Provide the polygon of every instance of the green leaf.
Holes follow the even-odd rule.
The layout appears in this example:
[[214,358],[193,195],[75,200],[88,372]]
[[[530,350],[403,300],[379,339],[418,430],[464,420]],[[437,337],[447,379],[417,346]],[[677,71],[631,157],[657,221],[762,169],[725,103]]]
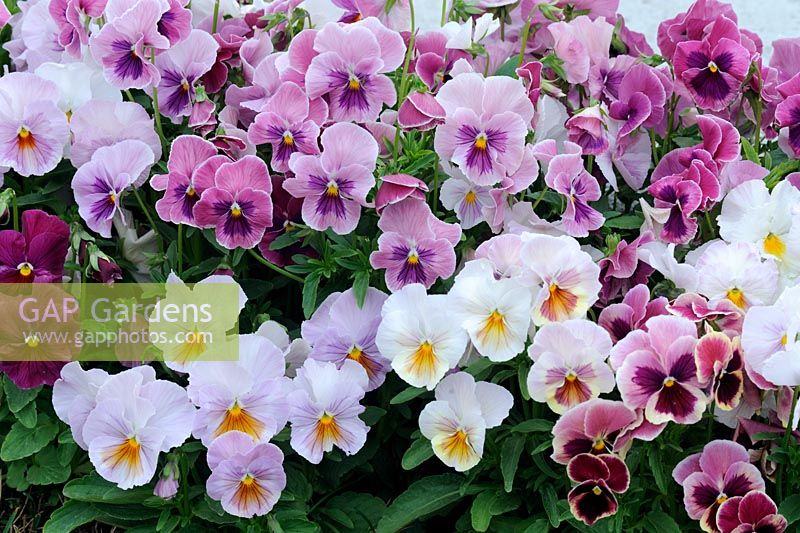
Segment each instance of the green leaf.
[[496,76],[505,76],[514,78],[518,78],[516,70],[519,65],[519,58],[515,55],[501,65],[495,73]]
[[641,227],[644,222],[644,218],[639,215],[624,215],[605,220],[604,226],[608,228],[621,229],[636,229]]
[[359,271],[354,274],[353,279],[353,290],[356,297],[357,304],[360,309],[363,306],[369,286],[370,273],[367,271]]
[[517,374],[518,378],[518,383],[522,396],[525,401],[530,401],[531,397],[527,386],[527,377],[529,373],[530,369],[529,365],[525,363],[519,365]]
[[558,500],[555,490],[551,484],[545,484],[542,488],[541,494],[543,506],[548,517],[548,519],[553,528],[557,528],[561,522],[560,515],[557,504]]
[[646,517],[646,521],[650,527],[651,533],[681,533],[681,529],[674,519],[667,514],[661,511],[651,511]]
[[48,418],[43,416],[43,420],[34,428],[27,428],[19,422],[14,423],[6,437],[0,449],[0,459],[7,462],[30,456],[44,448],[58,433],[58,426],[50,421]]
[[83,525],[93,521],[103,514],[91,504],[86,502],[74,501],[67,501],[63,506],[52,513],[49,519],[44,525],[43,533],[67,533]]
[[411,484],[408,489],[395,499],[387,509],[377,527],[377,533],[392,533],[402,529],[423,517],[439,510],[462,499],[461,486],[463,482],[463,477],[452,474],[443,474],[424,478]]
[[664,462],[659,449],[655,447],[651,447],[648,454],[648,462],[658,488],[662,494],[668,494],[668,486],[670,480],[664,470]]
[[433,457],[434,453],[431,442],[427,439],[423,437],[418,439],[413,442],[404,454],[401,461],[402,468],[405,470],[411,470],[415,468],[432,457]]
[[741,137],[741,141],[742,151],[745,159],[757,164],[760,165],[759,157],[757,152],[750,142],[744,137]]
[[29,483],[25,477],[27,465],[26,461],[15,461],[8,465],[4,480],[5,484],[19,492],[23,492],[29,487]]
[[219,503],[212,500],[206,496],[205,499],[192,506],[192,511],[195,516],[212,523],[221,525],[234,523],[238,521],[237,518],[224,512]]
[[800,520],[800,493],[786,497],[780,504],[778,512],[784,516],[789,524],[793,523]]
[[321,276],[320,271],[314,271],[306,276],[303,286],[302,295],[302,305],[305,318],[310,318],[316,308],[317,294]]
[[500,466],[504,484],[504,489],[507,493],[512,491],[514,478],[518,467],[520,457],[525,445],[525,438],[522,436],[510,436],[504,442],[501,449],[501,457]]
[[552,430],[553,424],[551,421],[543,419],[530,419],[522,422],[514,426],[510,431],[517,433],[549,432]]
[[390,401],[390,405],[396,405],[408,402],[408,401],[421,395],[427,391],[423,388],[412,387],[408,387],[393,397]]
[[55,447],[50,446],[35,455],[33,464],[28,469],[26,477],[27,481],[33,485],[46,485],[63,483],[68,480],[71,474],[71,469],[62,465],[59,460],[58,451]]
[[359,416],[369,427],[373,426],[388,412],[384,409],[376,406],[366,406],[365,411]]
[[33,389],[20,389],[8,378],[4,376],[3,383],[3,387],[7,404],[11,413],[17,413],[35,399],[42,387],[40,387]]
[[379,498],[369,494],[350,492],[346,492],[331,499],[323,510],[325,513],[329,508],[334,508],[346,513],[353,524],[352,528],[345,528],[345,530],[356,532],[370,531],[374,531],[377,524],[384,513],[386,507],[384,502]]
[[37,411],[35,402],[31,402],[14,414],[21,424],[27,428],[31,429],[35,427],[37,423]]
[[137,504],[152,496],[152,488],[146,487],[138,487],[127,490],[120,489],[116,485],[101,478],[97,475],[89,475],[82,478],[75,479],[69,482],[64,486],[63,493],[65,497],[81,501],[120,504]]
[[478,494],[474,500],[470,511],[472,526],[477,532],[486,532],[489,526],[492,518],[492,508],[495,500],[498,496],[497,492],[493,490],[488,490]]

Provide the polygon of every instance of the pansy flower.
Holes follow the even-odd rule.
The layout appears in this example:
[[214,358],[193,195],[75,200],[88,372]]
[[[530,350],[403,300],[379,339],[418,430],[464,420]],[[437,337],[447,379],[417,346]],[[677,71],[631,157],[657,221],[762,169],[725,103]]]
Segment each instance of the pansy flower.
[[10,73],[0,77],[0,100],[3,104],[0,110],[0,167],[9,167],[25,178],[32,175],[40,176],[54,169],[62,157],[64,146],[68,139],[67,117],[58,107],[59,91],[54,83],[30,73]]
[[351,123],[337,123],[325,130],[321,135],[322,155],[293,154],[288,166],[296,176],[286,180],[283,185],[288,192],[298,198],[303,198],[302,216],[304,221],[313,229],[323,231],[329,227],[339,234],[344,235],[353,231],[358,224],[362,206],[368,206],[366,197],[376,182],[373,175],[379,150],[377,143],[367,130]]
[[203,75],[210,70],[216,58],[218,45],[212,36],[202,30],[192,30],[188,37],[157,57],[155,65],[160,73],[160,80],[157,85],[159,96],[159,110],[175,123],[181,123],[182,117],[190,115],[193,104],[196,100],[196,84]]
[[92,18],[97,18],[103,15],[108,0],[54,0],[49,3],[49,11],[59,28],[58,43],[73,56],[80,58],[81,54],[81,45],[87,45],[89,35],[87,29]]
[[467,263],[462,271],[456,276],[454,284],[449,294],[454,306],[454,315],[468,333],[473,344],[479,353],[493,361],[506,361],[512,359],[524,349],[530,323],[531,292],[516,280],[510,279],[495,279],[493,267],[487,259],[477,259]]
[[720,507],[717,513],[716,522],[717,527],[721,533],[783,533],[788,527],[788,521],[783,515],[779,514],[777,505],[764,491],[753,490],[742,496],[735,496],[726,500]]
[[678,244],[685,244],[693,238],[697,231],[698,224],[696,220],[690,216],[699,208],[702,200],[702,190],[698,184],[693,181],[684,179],[679,175],[671,175],[663,178],[651,184],[647,191],[655,198],[655,208],[666,210],[668,215],[659,233],[659,237],[663,242]]
[[567,466],[567,472],[570,480],[578,484],[569,491],[567,498],[573,515],[587,525],[591,526],[600,519],[613,515],[617,512],[618,504],[615,494],[624,493],[629,488],[630,475],[627,467],[623,460],[614,455],[608,454],[595,455],[589,454],[580,454],[572,459]]
[[289,404],[289,419],[292,425],[291,438],[291,446],[299,454],[311,463],[317,464],[322,460],[324,452],[330,452],[335,445],[348,455],[356,454],[365,444],[369,429],[359,416],[366,409],[359,403],[364,396],[368,383],[368,377],[364,368],[353,360],[345,360],[340,367],[330,362],[324,362],[308,359],[299,370],[293,381],[295,390],[287,397]]
[[601,311],[597,323],[608,331],[614,343],[619,342],[632,331],[640,329],[645,329],[647,320],[654,316],[667,314],[667,308],[668,300],[662,296],[651,300],[649,288],[644,284],[639,284],[627,291],[621,303],[610,304]]
[[746,48],[740,44],[739,30],[734,22],[720,15],[716,20],[710,33],[702,40],[687,41],[677,44],[674,60],[675,76],[686,88],[700,108],[715,111],[720,111],[730,104],[739,92],[739,88],[747,75],[750,64],[750,54]]
[[426,183],[413,176],[406,174],[393,174],[381,176],[381,184],[375,198],[375,207],[378,214],[381,214],[384,208],[392,204],[398,203],[409,197],[424,201],[427,193],[429,189]]
[[386,284],[391,291],[395,291],[409,284],[419,283],[429,289],[438,278],[447,278],[454,272],[456,259],[454,248],[460,239],[461,231],[457,224],[449,224],[437,219],[425,202],[414,198],[409,198],[401,202],[387,206],[382,213],[378,226],[383,232],[378,241],[378,250],[370,254],[370,264],[377,269],[386,269]]
[[589,206],[589,202],[599,200],[601,193],[597,180],[584,169],[582,157],[578,154],[561,154],[554,157],[549,163],[545,179],[548,186],[554,189],[566,199],[566,207],[560,222],[568,234],[577,237],[583,237],[602,226],[604,218],[598,211]]
[[93,154],[90,161],[82,165],[75,174],[72,181],[72,187],[79,209],[79,213],[89,228],[107,238],[111,236],[112,219],[122,214],[120,203],[122,195],[132,186],[140,175],[146,172],[154,162],[154,154],[146,144],[137,140],[125,140],[111,146],[98,148]]
[[412,91],[400,106],[397,118],[399,124],[407,131],[427,131],[436,127],[445,122],[445,110],[432,94],[426,92]]
[[526,134],[534,112],[521,81],[503,76],[485,78],[477,73],[464,73],[447,82],[437,94],[437,99],[446,112],[446,122],[436,129],[435,148],[440,157],[457,165],[467,178],[477,185],[489,186],[516,172],[522,163]]
[[400,35],[386,28],[376,19],[371,17],[353,24],[345,25],[330,23],[321,28],[314,39],[314,50],[318,55],[311,60],[305,76],[305,87],[310,99],[327,95],[331,119],[338,122],[349,120],[363,122],[377,119],[383,105],[394,105],[397,95],[393,84],[386,74],[397,69],[402,63],[406,48]]
[[69,243],[69,226],[59,218],[39,210],[27,210],[21,214],[21,232],[6,230],[0,231],[0,283],[51,282],[61,281]]
[[265,515],[270,512],[280,498],[281,493],[286,485],[286,475],[283,468],[284,455],[275,444],[254,441],[248,434],[237,431],[231,431],[212,442],[208,449],[207,460],[211,473],[206,482],[206,490],[209,497],[220,502],[224,510],[232,515],[247,518]]
[[329,361],[341,365],[347,360],[352,360],[360,364],[367,373],[369,380],[367,391],[375,389],[382,384],[390,367],[387,359],[381,355],[375,343],[375,338],[378,326],[381,322],[380,311],[388,295],[370,287],[362,304],[358,304],[353,288],[341,293],[333,293],[322,303],[309,320],[303,322],[301,331],[304,338],[312,347],[309,357],[322,361]]
[[762,260],[754,244],[741,242],[732,244],[717,241],[711,244],[704,250],[695,265],[698,275],[698,292],[708,297],[711,303],[726,298],[740,309],[745,310],[753,305],[770,305],[776,300],[778,286],[778,268],[773,258]]
[[556,237],[540,234],[529,236],[521,252],[521,257],[529,272],[535,286],[532,313],[534,324],[538,326],[548,323],[583,317],[590,306],[596,303],[601,286],[599,279],[600,270],[588,254],[582,251],[577,241],[567,236]]
[[528,350],[528,355],[534,362],[527,378],[527,387],[533,400],[545,403],[555,412],[560,414],[577,405],[597,397],[602,393],[611,392],[615,387],[614,375],[606,360],[612,346],[610,337],[604,329],[588,320],[576,319],[558,323],[547,323],[537,331],[533,343]]
[[725,334],[720,332],[710,331],[700,338],[695,347],[695,358],[698,380],[704,386],[710,385],[712,395],[716,404],[720,409],[727,410],[735,409],[741,400],[744,393],[744,363],[738,337],[732,340]]
[[499,425],[506,418],[513,403],[513,395],[499,385],[485,382],[476,382],[472,376],[464,371],[446,376],[435,388],[435,400],[425,406],[419,416],[419,424],[422,435],[431,441],[435,455],[446,465],[460,472],[468,471],[479,462],[482,456],[486,430]]
[[271,177],[272,185],[273,217],[271,226],[267,228],[261,241],[258,246],[259,250],[265,259],[279,266],[285,266],[293,263],[292,257],[297,254],[315,257],[317,252],[309,246],[305,246],[300,242],[275,250],[271,249],[272,243],[281,236],[296,229],[296,225],[302,221],[301,211],[303,200],[294,197],[282,187],[286,177],[274,173]]
[[427,295],[423,285],[417,284],[407,285],[390,296],[382,308],[382,320],[376,335],[376,343],[382,355],[391,361],[391,366],[404,381],[416,387],[425,387],[431,391],[450,369],[455,368],[465,351],[468,339],[466,332],[441,310],[449,308],[450,298],[445,295]]
[[675,467],[672,474],[673,478],[684,490],[684,504],[689,517],[699,521],[703,530],[709,532],[718,532],[716,518],[721,505],[731,498],[744,496],[752,490],[763,491],[765,486],[762,476],[757,467],[751,464],[748,452],[742,445],[731,441],[715,440],[706,444],[702,452],[688,456]]
[[248,137],[255,145],[272,144],[272,169],[277,172],[286,172],[289,168],[289,157],[296,152],[312,155],[320,154],[317,142],[319,135],[319,126],[309,116],[309,99],[301,88],[292,83],[283,83],[261,110],[248,130]]
[[569,140],[582,148],[582,153],[586,155],[598,155],[604,152],[608,149],[609,143],[604,117],[600,105],[597,105],[585,108],[571,117],[565,124],[567,131]]
[[56,415],[65,423],[69,425],[75,443],[83,449],[87,449],[88,445],[83,438],[83,428],[89,414],[96,405],[96,399],[99,388],[109,379],[109,374],[104,370],[95,368],[84,371],[78,361],[72,361],[61,368],[59,377],[53,385],[52,401]]
[[683,317],[657,316],[647,322],[648,332],[633,332],[630,342],[619,342],[612,350],[612,361],[616,361],[618,386],[623,400],[628,407],[644,409],[645,418],[654,425],[670,421],[683,424],[691,424],[700,420],[707,403],[706,395],[700,387],[694,355],[694,348],[697,341],[696,325]]
[[194,205],[193,212],[198,227],[214,227],[218,242],[227,249],[244,248],[253,248],[260,242],[266,230],[272,224],[272,203],[270,195],[272,187],[266,164],[256,156],[247,155],[235,162],[226,162],[218,167],[214,175],[214,185],[206,189],[198,202]]
[[601,279],[603,286],[600,299],[606,302],[615,298],[621,294],[628,295],[631,288],[646,283],[655,269],[651,266],[638,258],[638,251],[641,246],[653,240],[652,233],[647,230],[629,243],[624,239],[619,241],[613,251],[609,255],[598,262],[601,270]]
[[[786,288],[776,303],[771,306],[754,306],[746,313],[742,334],[742,340],[749,374],[757,374],[752,379],[763,389],[772,388],[776,385],[794,386],[800,383],[800,365],[798,365],[798,354],[800,354],[800,312],[798,312],[798,297],[800,293],[800,286]],[[757,380],[758,376],[763,376],[763,380]]]
[[445,208],[455,212],[461,226],[464,230],[472,228],[485,220],[485,211],[493,205],[493,200],[490,187],[478,186],[466,179],[460,171],[454,169],[454,176],[449,178],[442,184],[440,194],[440,201]]

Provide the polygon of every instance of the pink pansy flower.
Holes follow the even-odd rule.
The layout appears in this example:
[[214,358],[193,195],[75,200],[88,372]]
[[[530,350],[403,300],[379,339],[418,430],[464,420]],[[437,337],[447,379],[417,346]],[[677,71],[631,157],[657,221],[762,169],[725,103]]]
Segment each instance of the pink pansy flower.
[[577,237],[587,236],[591,230],[595,230],[602,226],[604,218],[598,211],[589,206],[589,202],[599,200],[601,193],[597,180],[584,169],[582,156],[576,154],[563,154],[555,156],[550,162],[545,177],[546,184],[565,197],[566,201],[566,209],[562,215],[561,222],[566,232],[571,235]]
[[588,155],[597,155],[607,150],[609,145],[608,136],[603,114],[599,105],[589,107],[585,108],[571,117],[565,124],[567,131],[569,140],[577,145],[581,146],[583,154]]
[[314,50],[319,54],[310,61],[305,77],[305,86],[310,98],[317,98],[327,94],[331,117],[335,121],[354,121],[361,122],[377,119],[383,104],[394,105],[397,96],[392,81],[384,74],[396,70],[402,63],[406,48],[399,34],[388,29],[375,18],[370,17],[354,24],[344,25],[328,23],[318,32],[314,41]]
[[610,104],[610,117],[625,121],[619,132],[621,136],[628,135],[640,126],[648,128],[657,127],[665,117],[665,104],[669,96],[661,80],[653,67],[643,64],[638,64],[629,69],[621,80],[618,90],[618,100]]
[[701,40],[695,40],[679,43],[675,51],[674,64],[676,80],[686,88],[700,108],[715,111],[720,111],[730,104],[739,92],[741,84],[747,75],[750,64],[750,54],[746,48],[740,44],[740,36],[736,23],[720,15],[714,23],[711,32]]
[[314,155],[319,154],[317,143],[319,135],[319,127],[309,116],[309,101],[304,91],[294,83],[284,83],[268,101],[249,128],[248,137],[255,145],[272,144],[272,169],[277,172],[285,172],[289,170],[289,157],[295,153]]
[[49,4],[49,11],[59,28],[58,43],[74,57],[81,57],[81,45],[86,45],[89,37],[87,27],[90,19],[102,16],[108,0],[52,0]]
[[469,57],[469,53],[463,50],[448,48],[448,36],[443,30],[435,30],[419,32],[414,41],[416,56],[411,63],[410,70],[416,73],[430,91],[436,92],[441,86],[456,60]]
[[[154,121],[142,106],[134,102],[116,102],[104,100],[91,100],[74,111],[69,124],[72,135],[69,157],[73,165],[77,168],[89,161],[96,150],[103,146],[109,146],[127,139],[134,139],[142,141],[150,147],[156,161],[161,159],[162,151],[161,142],[154,128]],[[137,182],[143,182],[147,176],[137,176]]]
[[660,22],[658,29],[657,42],[663,56],[671,60],[678,44],[687,40],[702,40],[706,33],[708,26],[716,20],[719,16],[723,16],[736,23],[737,17],[731,4],[721,2],[717,0],[696,0],[686,12],[680,13],[673,18]]
[[227,157],[217,155],[217,149],[213,144],[200,137],[188,135],[180,135],[173,141],[167,166],[168,173],[151,177],[150,183],[154,190],[165,191],[164,196],[155,203],[156,211],[162,220],[178,224],[197,226],[193,212],[194,207],[206,189],[214,186],[214,176],[220,165],[230,161]]
[[638,258],[638,250],[640,246],[652,241],[652,235],[648,230],[628,244],[627,240],[620,240],[612,253],[598,262],[601,270],[600,278],[603,284],[603,288],[600,299],[606,302],[615,298],[621,294],[627,294],[631,287],[646,283],[650,275],[654,272],[654,268]]
[[284,181],[284,188],[295,197],[303,199],[302,215],[304,220],[312,229],[323,231],[330,227],[335,232],[342,235],[352,232],[358,224],[362,206],[368,206],[366,196],[375,184],[373,173],[378,155],[378,144],[365,129],[350,123],[337,123],[325,130],[321,135],[322,155],[294,154],[290,160],[289,166],[295,176]]
[[737,496],[727,499],[720,507],[717,513],[716,522],[717,527],[721,533],[783,533],[788,527],[788,520],[778,512],[778,508],[774,501],[764,492],[759,490],[753,490],[742,496]]
[[335,445],[348,455],[352,455],[359,451],[365,443],[369,429],[359,416],[366,409],[359,403],[364,396],[368,383],[368,376],[362,366],[351,360],[344,361],[339,369],[334,363],[307,359],[302,368],[297,370],[297,376],[294,380],[295,390],[287,396],[290,407],[289,418],[292,425],[291,445],[294,450],[308,461],[317,464],[321,461],[325,452],[330,452]]
[[546,403],[553,411],[560,414],[574,406],[613,390],[615,385],[613,373],[606,360],[612,346],[611,340],[607,332],[598,325],[583,319],[576,319],[558,323],[545,324],[535,335],[533,344],[528,348],[528,355],[534,362],[527,379],[527,386],[533,400]]
[[797,158],[800,153],[800,75],[795,75],[782,84],[778,85],[777,90],[782,99],[775,109],[775,117],[781,129],[781,135],[779,138],[779,146],[789,155]]
[[445,110],[432,94],[424,92],[413,91],[401,105],[398,111],[398,123],[406,130],[427,131],[434,128],[439,125],[444,123],[445,119]]
[[628,428],[637,422],[637,414],[621,402],[604,399],[595,398],[570,409],[560,417],[552,429],[553,437],[553,453],[551,457],[555,462],[565,465],[573,458],[582,453],[604,454],[613,453],[623,457],[631,440],[621,438]]
[[64,265],[69,245],[70,230],[68,225],[58,217],[39,210],[27,210],[21,214],[21,233],[10,229],[0,231],[0,283],[42,283],[61,282],[64,271]]
[[654,197],[655,208],[668,210],[668,217],[665,221],[658,235],[661,240],[668,243],[685,244],[693,238],[697,231],[698,224],[696,220],[690,216],[699,208],[702,200],[702,190],[698,184],[693,181],[684,179],[679,175],[673,175],[661,179],[654,183],[648,188],[648,192]]
[[442,205],[447,209],[455,212],[461,226],[465,230],[473,227],[486,220],[486,211],[493,206],[494,201],[489,187],[478,186],[466,179],[460,171],[453,169],[454,176],[445,181],[442,185],[440,195]]
[[744,363],[738,337],[732,340],[725,334],[720,332],[710,331],[700,338],[695,348],[695,359],[698,380],[702,386],[711,386],[711,393],[717,406],[724,410],[732,410],[738,406],[744,393]]
[[594,64],[601,64],[607,61],[614,27],[601,17],[593,20],[582,14],[569,22],[559,22],[550,24],[547,28],[554,40],[553,49],[557,57],[563,61],[568,83],[582,83],[587,81],[590,67]]
[[525,139],[534,111],[521,82],[510,77],[496,76],[484,79],[480,74],[466,73],[455,77],[444,85],[437,95],[437,99],[446,112],[446,122],[437,128],[435,139],[435,149],[442,159],[453,162],[474,184],[486,186],[495,184],[518,170],[523,161]]
[[159,110],[165,115],[171,118],[173,122],[180,123],[183,116],[189,116],[196,98],[196,90],[195,85],[199,80],[214,64],[218,47],[217,42],[206,32],[199,30],[192,30],[188,37],[157,57],[156,66],[160,74],[160,80],[158,84],[159,102]]
[[192,432],[195,437],[199,439],[207,446],[220,436],[231,431],[239,431],[248,435],[252,440],[266,442],[281,430],[287,422],[285,395],[291,390],[288,378],[284,378],[285,364],[283,353],[268,339],[259,335],[240,335],[239,340],[239,361],[198,361],[188,367],[189,377],[188,395],[191,400],[199,409]]
[[706,394],[700,388],[694,356],[694,348],[697,341],[697,333],[695,324],[681,317],[657,316],[647,322],[648,332],[636,331],[614,346],[611,355],[612,365],[617,367],[617,383],[623,400],[628,407],[644,409],[645,418],[654,425],[670,421],[685,424],[695,423],[701,419],[707,402]]
[[590,526],[601,519],[616,514],[618,507],[618,503],[615,494],[624,493],[628,489],[630,481],[630,475],[627,467],[623,460],[614,455],[608,454],[595,455],[584,453],[573,458],[568,464],[567,471],[570,480],[578,484],[568,493],[569,506],[573,516]]
[[454,249],[460,238],[461,230],[457,224],[448,224],[437,219],[425,202],[410,197],[402,202],[386,206],[377,227],[383,232],[378,241],[378,250],[370,254],[370,264],[377,269],[386,269],[386,286],[393,292],[408,284],[419,283],[429,289],[437,279],[450,277],[455,269],[456,259]]
[[617,343],[624,338],[632,331],[641,329],[646,331],[646,322],[654,316],[667,314],[667,308],[668,300],[664,297],[659,297],[652,300],[648,287],[644,283],[635,286],[625,293],[622,302],[609,305],[602,310],[598,318],[598,324],[608,331],[613,342]]
[[752,490],[764,491],[765,485],[762,477],[757,467],[751,464],[748,452],[742,445],[731,441],[715,440],[706,444],[702,452],[687,457],[676,466],[672,474],[674,480],[684,488],[684,504],[689,517],[699,521],[703,530],[710,532],[718,531],[716,521],[717,515],[721,505],[731,498],[743,496]]
[[29,73],[10,73],[0,77],[0,99],[3,103],[0,113],[0,167],[9,167],[22,176],[42,175],[54,169],[62,157],[64,146],[68,139],[67,117],[58,109],[59,90],[54,83]]
[[105,24],[99,32],[91,37],[89,47],[95,60],[102,66],[106,80],[113,86],[119,89],[141,89],[159,84],[160,76],[158,69],[150,60],[150,56],[158,50],[166,50],[170,45],[170,41],[158,32],[157,24],[167,9],[167,3],[156,0],[139,0],[135,5],[110,22]]
[[206,489],[210,498],[219,501],[226,512],[239,517],[248,518],[265,515],[270,512],[279,499],[281,493],[286,485],[286,475],[283,468],[284,455],[275,444],[254,442],[250,436],[239,431],[231,431],[217,439],[208,448],[207,459],[211,473],[206,482]]
[[708,299],[696,293],[687,292],[680,295],[671,303],[667,307],[668,312],[688,319],[694,322],[713,321],[725,332],[741,332],[743,315],[741,310],[734,303],[727,299],[718,300],[710,303]]
[[272,187],[266,164],[255,156],[248,155],[237,161],[224,163],[217,168],[214,177],[214,185],[205,190],[192,210],[198,227],[215,227],[215,233],[219,243],[228,249],[255,247],[262,239],[266,230],[272,224],[272,203],[270,195]]
[[366,391],[374,390],[382,384],[390,367],[390,362],[382,356],[375,343],[375,338],[380,320],[380,310],[387,297],[385,293],[369,287],[364,302],[359,307],[353,288],[341,293],[333,293],[324,301],[310,319],[302,323],[302,336],[312,347],[309,357],[321,361],[333,362],[340,366],[347,360],[352,360],[360,364],[368,374],[369,382]]
[[89,161],[81,166],[73,177],[72,186],[79,212],[89,228],[107,238],[111,236],[112,219],[118,214],[121,216],[120,204],[122,195],[129,187],[134,186],[136,180],[141,174],[146,173],[154,162],[153,151],[144,143],[137,140],[125,140],[111,146],[103,147],[96,150]]
[[412,176],[405,174],[395,174],[391,175],[386,175],[381,177],[381,185],[376,195],[375,202],[376,211],[380,214],[385,207],[402,201],[407,198],[413,198],[424,201],[426,194],[429,190],[426,183]]
[[53,406],[56,413],[61,420],[69,425],[74,441],[83,449],[87,449],[88,445],[83,438],[83,428],[87,418],[96,405],[96,397],[99,389],[109,378],[109,374],[101,369],[91,369],[84,371],[79,363],[74,361],[67,364],[61,369],[59,378],[53,385]]
[[156,471],[158,455],[182,444],[189,437],[195,412],[183,388],[172,382],[155,379],[155,370],[149,366],[141,366],[111,376],[98,388],[95,406],[86,418],[83,430],[83,439],[88,447],[89,458],[99,474],[124,490],[149,483]]
[[518,77],[523,81],[529,98],[532,104],[536,107],[538,103],[541,90],[541,74],[543,66],[541,62],[537,61],[531,61],[522,65],[518,68],[515,71]]

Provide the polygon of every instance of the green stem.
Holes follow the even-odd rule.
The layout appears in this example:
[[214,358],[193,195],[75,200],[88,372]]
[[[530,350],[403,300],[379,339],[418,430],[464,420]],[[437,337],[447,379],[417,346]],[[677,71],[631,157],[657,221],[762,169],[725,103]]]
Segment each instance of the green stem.
[[264,258],[257,254],[254,250],[250,249],[249,251],[252,256],[259,262],[263,265],[284,276],[300,283],[304,283],[304,279],[268,261]]
[[590,154],[587,158],[587,170],[590,175],[593,171],[594,161],[594,156]]
[[670,101],[668,113],[667,129],[664,140],[664,143],[662,147],[662,158],[668,153],[671,142],[672,133],[673,133],[674,114],[677,100],[674,94]]
[[[163,147],[167,146],[162,126],[160,109],[158,101],[158,91],[155,85],[152,88],[152,101],[154,118],[156,129]],[[151,62],[155,64],[155,49],[151,49]]]
[[435,214],[438,204],[438,172],[440,161],[438,155],[436,155],[434,163],[433,188],[433,204],[432,209]]
[[129,89],[125,89],[124,92],[129,101],[133,102],[135,101],[133,96]]
[[754,113],[756,122],[754,136],[754,142],[753,146],[756,152],[756,153],[760,165],[760,148],[761,138],[762,116],[763,111],[762,106],[761,94],[762,82],[761,72],[760,68],[756,68],[758,81],[758,92],[757,97],[754,101]]
[[211,33],[213,34],[217,32],[217,28],[219,15],[219,10],[220,0],[216,0],[214,5],[213,12],[212,24]]
[[138,189],[134,187],[133,192],[140,207],[144,213],[146,217],[149,224],[158,238],[160,247],[162,246],[162,241],[153,217],[139,193]]
[[178,275],[181,276],[183,272],[183,224],[179,223],[177,230],[177,255],[178,253],[177,261]]
[[[411,31],[408,45],[404,60],[397,101],[399,107],[405,99],[407,92],[408,72],[415,41],[415,15],[413,1],[409,0],[411,23]],[[400,141],[400,126],[397,122],[396,127],[395,138],[392,149],[393,154],[393,158],[396,162],[398,154],[398,148]]]
[[520,50],[518,58],[518,66],[522,66],[524,59],[525,52],[527,47],[532,20],[532,16],[527,19],[525,26],[523,28],[521,36],[521,43]]
[[447,16],[447,1],[449,0],[442,0],[441,21],[441,26],[444,26],[446,22]]
[[548,189],[548,188],[545,184],[544,187],[537,198],[532,206],[532,210],[536,211],[535,210],[535,209],[543,199]]
[[[784,435],[782,446],[784,450],[788,448],[792,431],[794,415],[800,393],[800,386],[793,388],[792,400],[786,429]],[[783,473],[786,468],[786,464],[781,464],[778,470],[776,478],[777,501],[783,501]]]
[[16,192],[10,196],[12,196],[12,207],[13,225],[13,229],[18,232],[20,228],[18,206]]
[[652,157],[653,161],[653,165],[657,165],[659,160],[656,145],[656,138],[655,129],[649,129],[649,134],[651,143]]

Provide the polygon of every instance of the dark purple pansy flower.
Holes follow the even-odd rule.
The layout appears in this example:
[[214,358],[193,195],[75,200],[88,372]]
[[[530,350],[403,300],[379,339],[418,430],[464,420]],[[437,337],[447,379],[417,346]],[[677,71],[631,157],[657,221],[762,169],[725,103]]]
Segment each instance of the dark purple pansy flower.
[[568,475],[572,481],[578,483],[569,493],[568,497],[571,513],[578,519],[590,526],[603,518],[614,515],[619,507],[615,494],[623,493],[628,489],[630,478],[628,469],[623,460],[612,454],[593,455],[585,453],[576,456],[569,463],[567,467]]
[[721,505],[717,514],[716,523],[720,533],[783,533],[788,527],[787,519],[778,513],[778,508],[774,501],[764,492],[754,490],[741,497],[730,498]]
[[709,35],[702,40],[690,41],[678,44],[674,58],[675,78],[683,84],[699,107],[706,110],[719,111],[728,106],[739,93],[741,85],[747,75],[750,64],[750,52],[740,44],[741,38],[736,23],[721,15],[716,21]]
[[600,279],[603,285],[600,296],[603,303],[614,299],[623,294],[627,295],[631,288],[640,284],[645,284],[654,270],[652,267],[638,258],[638,250],[640,246],[653,240],[652,233],[646,231],[630,243],[622,239],[617,245],[612,253],[598,262],[601,269]]
[[721,505],[731,498],[744,496],[752,490],[763,491],[766,486],[758,469],[750,463],[750,458],[746,449],[740,444],[725,440],[715,440],[705,445],[702,452],[687,457],[676,466],[672,474],[674,480],[684,488],[684,505],[690,518],[699,520],[704,531],[713,532],[717,531],[717,514]]
[[49,215],[40,210],[28,210],[23,213],[21,219],[22,233],[11,230],[0,231],[0,283],[55,282],[61,281],[66,256],[69,245],[69,226],[56,216]]
[[670,209],[668,218],[662,227],[659,237],[664,242],[679,244],[685,244],[693,238],[697,230],[697,221],[689,216],[700,207],[702,192],[699,185],[692,181],[683,179],[681,175],[672,175],[664,178],[654,183],[648,188],[648,192],[655,198],[655,207]]
[[665,297],[660,297],[650,300],[650,292],[646,284],[638,284],[626,292],[622,302],[609,305],[602,310],[598,318],[598,324],[608,331],[615,344],[626,337],[632,331],[641,329],[646,331],[646,323],[651,317],[666,314],[668,301]]

